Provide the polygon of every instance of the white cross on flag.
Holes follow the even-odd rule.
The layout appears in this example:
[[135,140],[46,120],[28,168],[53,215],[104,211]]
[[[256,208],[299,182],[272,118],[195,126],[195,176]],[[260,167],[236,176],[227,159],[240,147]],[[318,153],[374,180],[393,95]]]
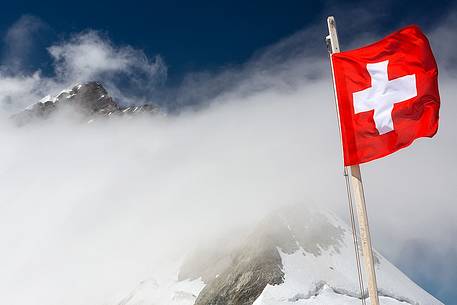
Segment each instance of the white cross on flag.
[[440,102],[437,79],[438,71],[430,46],[427,39],[417,26],[408,26],[371,45],[350,51],[332,54],[332,63],[338,102],[342,135],[345,165],[354,165],[383,157],[411,144],[417,137],[431,137],[436,133],[438,126],[438,117]]

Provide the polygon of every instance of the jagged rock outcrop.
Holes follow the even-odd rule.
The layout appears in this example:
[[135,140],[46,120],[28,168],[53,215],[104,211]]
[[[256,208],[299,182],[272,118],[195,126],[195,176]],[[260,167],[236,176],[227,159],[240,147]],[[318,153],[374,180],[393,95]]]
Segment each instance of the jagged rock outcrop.
[[281,259],[277,250],[270,243],[266,243],[252,236],[240,250],[234,252],[230,263],[225,270],[214,276],[200,293],[195,303],[197,305],[227,305],[232,304],[245,305],[252,304],[262,292],[267,284],[276,285],[282,283],[284,275],[282,268]]
[[22,126],[36,120],[40,120],[48,118],[59,110],[63,111],[70,108],[71,111],[76,112],[84,118],[92,119],[96,117],[105,117],[143,113],[147,113],[156,114],[160,113],[159,107],[151,104],[130,106],[122,106],[111,97],[101,83],[95,82],[90,82],[76,85],[70,89],[64,90],[56,96],[52,97],[48,95],[39,102],[31,105],[24,110],[10,117],[17,125]]

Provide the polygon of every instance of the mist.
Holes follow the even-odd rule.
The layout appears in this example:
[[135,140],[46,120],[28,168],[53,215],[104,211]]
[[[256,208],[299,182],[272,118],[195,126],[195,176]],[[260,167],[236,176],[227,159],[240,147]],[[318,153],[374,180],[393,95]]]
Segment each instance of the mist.
[[[158,57],[150,58],[130,46],[117,46],[95,31],[79,33],[50,47],[49,51],[55,62],[54,76],[45,76],[39,71],[14,73],[5,70],[0,78],[0,97],[3,104],[0,128],[0,207],[0,270],[0,292],[6,304],[37,304],[60,305],[115,304],[142,280],[167,272],[197,244],[207,242],[222,233],[252,225],[282,205],[298,204],[318,206],[335,211],[347,220],[345,185],[342,173],[342,162],[329,68],[324,45],[318,53],[315,46],[306,47],[304,38],[316,32],[315,28],[306,29],[255,54],[247,63],[216,72],[198,71],[189,75],[179,87],[160,90],[160,84],[166,76],[166,64]],[[395,263],[413,268],[404,272],[427,269],[428,261],[420,261],[420,266],[411,267],[410,262],[425,256],[433,262],[444,253],[457,253],[453,237],[457,230],[456,186],[457,106],[452,102],[457,93],[453,55],[437,42],[450,34],[449,28],[455,25],[455,15],[451,15],[429,33],[439,64],[442,105],[440,129],[435,139],[419,139],[413,146],[386,158],[362,166],[372,231],[375,247]],[[130,103],[152,101],[155,94],[173,99],[182,107],[179,113],[163,116],[124,117],[81,124],[60,113],[45,121],[17,128],[7,119],[11,113],[71,84],[99,77],[113,95]],[[442,289],[451,289],[454,270],[442,267]],[[434,249],[433,255],[418,256],[418,251],[410,251],[412,242]],[[141,81],[129,85],[125,92],[121,81],[126,75]],[[94,67],[89,60],[101,57],[109,59]],[[145,92],[134,89],[149,83],[155,90]],[[455,259],[443,262],[444,266],[457,266]],[[113,80],[111,72],[122,76]]]

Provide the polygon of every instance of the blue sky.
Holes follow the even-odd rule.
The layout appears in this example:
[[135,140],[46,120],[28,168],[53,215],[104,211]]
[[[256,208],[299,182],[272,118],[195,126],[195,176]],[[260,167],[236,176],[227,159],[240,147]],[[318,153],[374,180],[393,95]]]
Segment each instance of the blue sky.
[[[56,73],[55,64],[47,49],[56,42],[69,40],[72,34],[94,29],[114,45],[129,46],[144,53],[150,59],[159,54],[167,68],[166,78],[161,85],[166,88],[178,88],[190,73],[199,73],[207,71],[214,73],[243,65],[264,49],[307,28],[313,28],[314,33],[313,40],[307,43],[311,52],[326,55],[323,39],[325,35],[325,18],[329,13],[336,16],[343,48],[354,43],[354,37],[378,36],[392,31],[406,24],[416,23],[426,31],[442,20],[455,5],[452,1],[378,1],[367,3],[360,1],[337,2],[333,1],[195,1],[191,2],[177,1],[134,1],[114,3],[110,1],[80,1],[72,3],[61,1],[10,1],[3,3],[0,15],[0,36],[4,38],[1,47],[2,67],[9,73],[30,73],[37,70],[51,77]],[[456,304],[457,293],[449,289],[444,290],[437,284],[435,271],[440,269],[442,259],[457,263],[456,252],[435,254],[423,244],[412,242],[405,251],[410,258],[413,248],[421,253],[420,260],[426,261],[431,267],[426,269],[416,269],[413,262],[398,259],[397,264],[417,282],[447,304]],[[28,30],[25,40],[8,39],[11,27],[24,16],[30,16],[34,27]],[[150,61],[150,69],[159,69],[156,62]],[[166,89],[156,93],[169,96],[170,89]],[[456,282],[456,275],[446,280]]]
[[[367,31],[388,32],[403,24],[417,23],[425,27],[436,21],[451,5],[452,1],[375,1],[367,4],[366,1],[284,1],[191,1],[90,1],[84,0],[78,2],[50,1],[7,1],[2,6],[0,33],[4,33],[22,14],[30,14],[40,18],[49,26],[40,30],[35,38],[40,44],[36,45],[35,56],[41,60],[31,59],[33,64],[46,68],[45,53],[41,47],[51,40],[90,28],[106,32],[115,44],[128,44],[144,50],[149,55],[162,54],[169,68],[169,82],[180,80],[185,72],[197,70],[215,69],[225,65],[238,64],[247,60],[254,52],[296,32],[311,24],[321,22],[325,16],[331,12],[336,15],[339,24],[342,29],[348,27],[355,31]],[[355,12],[361,8],[370,10],[371,16],[357,16],[365,21],[363,28],[352,28],[353,15],[346,17],[347,10]],[[341,31],[342,42],[350,35],[351,31]]]

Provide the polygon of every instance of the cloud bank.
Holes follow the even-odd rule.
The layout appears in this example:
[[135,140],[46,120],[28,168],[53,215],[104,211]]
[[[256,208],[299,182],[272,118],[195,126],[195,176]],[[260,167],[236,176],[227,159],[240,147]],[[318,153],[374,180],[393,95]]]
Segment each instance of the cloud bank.
[[[303,43],[316,35],[316,28],[310,28],[294,35],[256,54],[245,64],[215,72],[196,72],[188,75],[179,87],[159,90],[166,77],[166,66],[159,57],[149,58],[141,51],[128,46],[115,46],[106,36],[94,31],[85,31],[53,44],[48,50],[54,63],[53,75],[45,77],[42,71],[0,71],[0,101],[5,115],[75,82],[99,77],[114,94],[128,102],[143,102],[152,100],[155,94],[182,107],[179,114],[161,118],[138,117],[134,120],[118,119],[85,125],[62,121],[48,121],[18,129],[10,126],[6,119],[1,120],[0,214],[1,266],[0,287],[3,301],[9,304],[72,304],[114,304],[139,282],[156,274],[167,260],[176,260],[194,244],[222,231],[255,222],[280,205],[297,203],[321,205],[346,216],[345,190],[341,167],[339,142],[328,63],[325,53]],[[454,283],[444,279],[451,279],[457,251],[453,238],[457,232],[455,198],[457,131],[455,96],[455,66],[451,64],[454,54],[438,42],[449,37],[455,19],[451,13],[448,19],[434,28],[430,35],[441,69],[441,91],[443,103],[440,132],[433,140],[419,140],[413,147],[364,166],[363,170],[374,243],[379,250],[419,279],[439,281],[442,290],[451,289]],[[444,257],[448,258],[435,266],[447,275],[437,278],[425,271]],[[205,105],[196,110],[185,105]]]

